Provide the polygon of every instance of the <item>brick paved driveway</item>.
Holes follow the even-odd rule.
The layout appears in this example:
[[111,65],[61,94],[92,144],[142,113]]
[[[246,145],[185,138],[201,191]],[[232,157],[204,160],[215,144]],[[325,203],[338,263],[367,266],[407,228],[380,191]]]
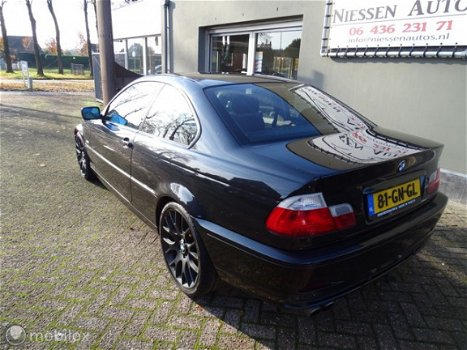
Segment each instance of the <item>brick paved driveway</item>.
[[[2,333],[12,325],[20,325],[26,329],[25,347],[30,348],[112,348],[123,349],[182,348],[247,349],[251,348],[318,349],[348,348],[355,349],[467,349],[466,256],[466,207],[451,203],[445,213],[432,240],[424,250],[383,279],[337,302],[334,307],[311,317],[288,313],[225,286],[214,295],[194,302],[178,291],[168,277],[160,254],[157,236],[99,184],[88,183],[80,178],[75,161],[72,128],[79,121],[78,106],[93,103],[92,96],[15,93],[2,93],[1,128],[1,290],[0,309]],[[2,334],[0,346],[8,347]]]

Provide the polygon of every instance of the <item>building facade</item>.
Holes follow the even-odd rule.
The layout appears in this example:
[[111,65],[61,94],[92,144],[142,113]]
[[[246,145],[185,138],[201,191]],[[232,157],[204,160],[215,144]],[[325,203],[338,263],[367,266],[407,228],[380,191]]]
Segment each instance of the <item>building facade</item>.
[[[422,51],[419,55],[393,54],[381,55],[382,50],[371,57],[326,56],[322,54],[323,40],[323,25],[327,12],[325,1],[175,1],[170,4],[170,39],[168,64],[173,72],[190,72],[195,71],[270,74],[298,79],[312,84],[333,95],[382,126],[442,142],[445,146],[441,164],[444,170],[453,172],[465,178],[467,172],[466,117],[466,70],[465,47],[455,48],[455,58],[430,57]],[[458,1],[459,14],[466,23],[467,8]],[[358,12],[342,13],[342,16],[359,18]],[[377,8],[374,16],[383,16]],[[424,9],[413,8],[412,12]]]

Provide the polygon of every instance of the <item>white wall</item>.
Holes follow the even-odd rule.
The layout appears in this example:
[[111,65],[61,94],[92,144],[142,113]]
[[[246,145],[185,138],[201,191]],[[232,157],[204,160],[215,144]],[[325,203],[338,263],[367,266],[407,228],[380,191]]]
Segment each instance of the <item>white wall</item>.
[[161,33],[162,26],[161,21],[162,5],[159,0],[141,0],[116,9],[112,10],[112,20],[113,36],[114,40],[120,39],[153,35]]

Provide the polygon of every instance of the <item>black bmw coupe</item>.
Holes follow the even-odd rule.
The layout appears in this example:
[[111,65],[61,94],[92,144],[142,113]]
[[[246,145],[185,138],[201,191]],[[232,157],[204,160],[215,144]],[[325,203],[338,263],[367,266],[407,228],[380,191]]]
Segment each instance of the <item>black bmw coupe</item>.
[[438,164],[443,145],[432,141],[381,128],[329,95],[312,86],[289,80],[257,76],[196,74],[147,76],[136,80],[116,95],[102,112],[98,107],[82,108],[83,123],[74,130],[78,162],[82,176],[90,180],[96,176],[144,221],[159,232],[162,250],[166,265],[176,283],[188,295],[194,297],[213,291],[219,278],[261,297],[293,307],[314,310],[329,305],[337,298],[386,273],[420,249],[429,238],[447,203],[447,197],[439,192],[440,174]]

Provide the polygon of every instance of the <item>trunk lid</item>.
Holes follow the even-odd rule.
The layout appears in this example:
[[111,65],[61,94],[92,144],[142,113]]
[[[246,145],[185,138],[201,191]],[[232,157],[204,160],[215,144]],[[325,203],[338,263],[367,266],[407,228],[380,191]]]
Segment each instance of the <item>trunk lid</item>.
[[344,203],[351,203],[357,218],[357,229],[364,229],[369,226],[390,218],[394,218],[421,205],[435,194],[427,194],[428,177],[438,169],[438,162],[443,145],[428,140],[380,128],[374,127],[337,133],[296,141],[288,144],[289,151],[314,163],[335,170],[328,175],[320,177],[310,182],[292,195],[318,192],[322,192],[328,206]]

